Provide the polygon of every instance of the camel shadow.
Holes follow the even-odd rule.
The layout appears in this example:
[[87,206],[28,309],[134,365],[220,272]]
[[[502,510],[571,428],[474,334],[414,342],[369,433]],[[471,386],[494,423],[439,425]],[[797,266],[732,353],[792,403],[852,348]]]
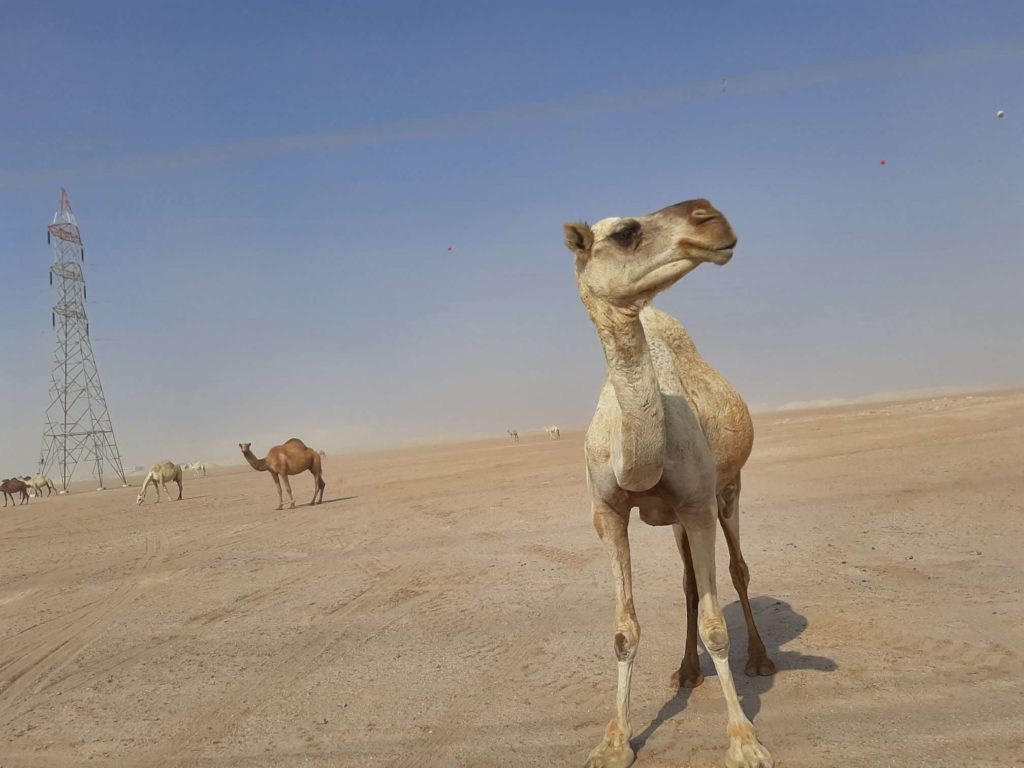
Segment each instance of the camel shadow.
[[[769,676],[748,677],[743,672],[746,656],[746,627],[740,602],[734,602],[723,609],[731,641],[730,662],[742,708],[752,722],[761,709],[761,697],[773,687],[776,676],[788,671],[807,670],[830,672],[839,668],[836,662],[825,657],[809,655],[794,651],[783,651],[782,646],[800,636],[808,626],[807,618],[795,611],[789,603],[765,595],[749,600],[769,657],[776,663],[776,674]],[[666,702],[645,729],[630,741],[637,754],[661,725],[684,711],[695,689],[682,688]],[[701,671],[705,677],[703,685],[714,684],[711,679],[717,676],[713,665],[705,651],[700,652]]]
[[352,496],[339,497],[331,499],[322,501],[320,505],[328,504],[346,501],[356,499],[360,497],[354,495]]

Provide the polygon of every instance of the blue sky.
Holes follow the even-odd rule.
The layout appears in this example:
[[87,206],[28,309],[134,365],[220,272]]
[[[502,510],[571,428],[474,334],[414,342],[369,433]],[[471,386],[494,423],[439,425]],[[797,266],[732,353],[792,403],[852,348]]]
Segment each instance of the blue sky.
[[0,261],[5,275],[0,340],[9,352],[1,375],[0,466],[7,472],[30,472],[38,454],[53,346],[45,229],[66,186],[86,243],[90,319],[99,367],[125,464],[234,459],[237,441],[252,441],[257,452],[294,434],[328,449],[587,422],[604,371],[600,345],[577,297],[562,222],[645,213],[686,198],[707,197],[730,217],[741,242],[728,267],[700,269],[657,301],[687,324],[702,351],[755,406],[937,386],[1010,386],[1024,383],[1022,244],[1024,240],[1024,5],[1016,2],[734,3],[5,3],[0,4]]

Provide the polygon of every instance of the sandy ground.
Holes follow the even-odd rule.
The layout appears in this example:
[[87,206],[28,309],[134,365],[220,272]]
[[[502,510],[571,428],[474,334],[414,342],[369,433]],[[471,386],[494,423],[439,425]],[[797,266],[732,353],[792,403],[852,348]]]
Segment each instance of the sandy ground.
[[[499,440],[327,459],[325,505],[278,512],[271,478],[242,466],[185,482],[185,501],[135,508],[133,488],[44,499],[0,514],[0,766],[579,766],[600,738],[613,707],[612,588],[608,560],[591,526],[578,431],[555,443],[533,434],[517,446]],[[1024,393],[954,397],[760,415],[756,447],[744,478],[743,535],[758,622],[779,671],[772,679],[744,677],[745,634],[720,545],[719,581],[733,640],[732,657],[743,705],[781,766],[1024,766],[1024,506]],[[674,695],[667,682],[681,655],[683,631],[681,569],[669,529],[648,528],[633,518],[635,586],[643,638],[634,679],[633,720],[639,767],[722,766],[726,743],[724,705],[712,665],[703,657],[706,683],[690,695]],[[312,494],[309,476],[294,483],[302,502]]]

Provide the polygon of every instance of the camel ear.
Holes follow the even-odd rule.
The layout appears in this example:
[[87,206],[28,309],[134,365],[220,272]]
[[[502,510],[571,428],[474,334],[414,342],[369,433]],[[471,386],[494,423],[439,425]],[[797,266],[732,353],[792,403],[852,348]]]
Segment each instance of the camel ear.
[[593,244],[594,236],[592,230],[585,222],[572,222],[564,225],[563,229],[567,248],[578,256],[583,257],[587,257]]

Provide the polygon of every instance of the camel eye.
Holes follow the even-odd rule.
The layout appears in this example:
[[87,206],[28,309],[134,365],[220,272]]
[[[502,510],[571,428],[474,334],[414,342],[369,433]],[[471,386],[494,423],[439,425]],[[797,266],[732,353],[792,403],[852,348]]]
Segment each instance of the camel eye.
[[639,235],[641,228],[640,223],[636,221],[630,221],[611,234],[611,238],[619,244],[625,246],[631,244]]

